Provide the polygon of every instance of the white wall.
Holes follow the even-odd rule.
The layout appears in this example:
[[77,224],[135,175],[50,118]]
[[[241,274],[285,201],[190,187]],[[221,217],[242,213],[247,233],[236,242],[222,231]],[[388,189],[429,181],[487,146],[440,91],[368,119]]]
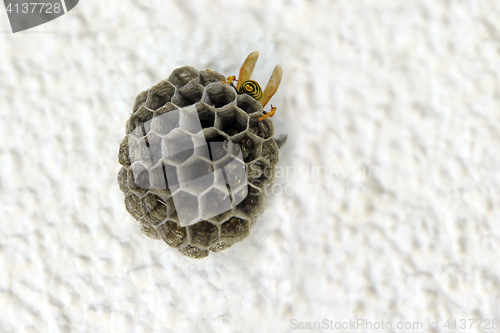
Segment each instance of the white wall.
[[[500,125],[500,4],[495,1],[381,0],[196,1],[192,0],[84,0],[67,15],[23,33],[11,34],[6,13],[0,9],[0,149],[0,325],[5,332],[293,332],[291,320],[344,322],[358,318],[379,322],[429,322],[438,320],[441,331],[447,319],[495,319],[499,307],[500,275],[499,257]],[[199,261],[187,258],[163,243],[146,238],[126,210],[116,181],[118,148],[136,94],[168,76],[172,70],[185,64],[235,75],[247,54],[255,49],[261,53],[254,77],[264,84],[277,62],[285,68],[282,86],[271,102],[279,108],[274,120],[278,132],[290,135],[279,162],[283,172],[276,182],[276,192],[286,187],[288,192],[268,197],[266,210],[248,239],[228,250]],[[309,171],[327,171],[327,175],[312,175]]]

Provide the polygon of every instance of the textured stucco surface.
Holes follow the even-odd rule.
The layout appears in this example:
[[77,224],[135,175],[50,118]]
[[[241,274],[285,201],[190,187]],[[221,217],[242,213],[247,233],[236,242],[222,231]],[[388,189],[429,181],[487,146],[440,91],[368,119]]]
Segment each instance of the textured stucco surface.
[[[385,0],[194,1],[84,0],[67,15],[22,34],[0,33],[0,326],[2,332],[289,332],[291,320],[306,321],[363,319],[398,322],[478,318],[500,318],[499,212],[500,172],[500,102],[499,85],[500,49],[500,3],[495,1]],[[269,196],[266,210],[248,238],[232,248],[199,261],[187,258],[163,243],[146,238],[126,211],[116,180],[118,147],[136,94],[166,78],[174,68],[185,65],[235,75],[247,54],[256,49],[262,53],[254,77],[264,84],[277,62],[285,68],[282,86],[271,102],[279,108],[274,118],[277,132],[290,134],[278,165],[296,167],[275,180],[278,187],[288,186],[288,193]],[[327,176],[306,172],[306,167],[327,166]],[[10,31],[6,13],[0,9],[0,31]],[[311,185],[326,185],[316,195]],[[345,183],[350,190],[339,193]]]

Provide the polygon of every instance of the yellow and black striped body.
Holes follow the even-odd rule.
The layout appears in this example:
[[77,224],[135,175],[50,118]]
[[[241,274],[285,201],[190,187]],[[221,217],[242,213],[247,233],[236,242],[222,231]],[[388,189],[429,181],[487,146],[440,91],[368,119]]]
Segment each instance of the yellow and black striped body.
[[247,80],[241,84],[241,86],[238,92],[240,93],[244,93],[249,95],[259,101],[262,97],[262,91],[261,87],[258,82],[257,82],[253,80]]

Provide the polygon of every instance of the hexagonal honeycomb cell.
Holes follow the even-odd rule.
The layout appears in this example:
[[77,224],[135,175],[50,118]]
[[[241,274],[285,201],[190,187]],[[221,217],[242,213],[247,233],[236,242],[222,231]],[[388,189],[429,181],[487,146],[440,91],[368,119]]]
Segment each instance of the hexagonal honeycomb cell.
[[179,129],[176,129],[163,139],[162,143],[163,149],[166,153],[164,155],[168,161],[173,163],[177,165],[180,165],[193,155],[194,151],[194,145],[190,134]]
[[177,190],[172,196],[176,210],[179,220],[187,221],[187,225],[200,221],[199,205],[197,196],[183,190]]
[[[248,114],[254,114],[252,113],[262,112],[262,107],[259,101],[258,101],[252,97],[246,94],[242,94],[237,96],[236,106]],[[258,116],[261,117],[260,113]]]
[[255,217],[259,216],[262,212],[263,208],[264,195],[259,188],[258,188],[249,184],[246,190],[247,194],[244,200],[239,204],[235,207],[241,212],[250,217]]
[[200,199],[200,202],[202,210],[202,217],[206,219],[211,218],[220,214],[224,213],[232,208],[232,204],[231,199],[227,190],[225,189],[211,188],[203,194]]
[[250,231],[249,221],[240,218],[234,217],[223,223],[221,227],[221,241],[228,243],[232,243],[240,241],[247,237]]
[[213,245],[219,240],[219,232],[217,227],[209,222],[205,221],[201,221],[191,227],[191,244],[200,248],[206,249]]
[[182,107],[194,104],[200,100],[204,90],[203,86],[194,82],[190,82],[181,88],[177,90],[175,94],[172,99],[172,103]]
[[213,185],[214,181],[213,165],[211,161],[195,156],[191,161],[181,168],[179,168],[179,181],[183,184],[183,188],[186,188],[189,192],[199,194],[197,193],[201,193],[209,188]]
[[244,162],[247,163],[251,162],[261,155],[262,145],[261,140],[253,135],[248,133],[244,133],[244,135],[235,140],[234,139],[234,143],[238,145],[241,149]]
[[248,121],[248,115],[243,111],[233,104],[224,107],[216,111],[216,118],[215,127],[219,129],[228,135],[231,136],[235,135],[244,131],[247,129]]
[[171,103],[167,103],[166,105],[160,108],[154,113],[154,117],[151,122],[151,129],[156,133],[161,136],[167,135],[174,129],[179,127],[180,112],[178,111],[178,107]]
[[145,136],[150,130],[148,121],[152,119],[154,115],[153,109],[150,109],[143,105],[141,105],[138,110],[133,113],[127,122],[126,126],[126,130],[127,134],[133,132],[139,137]]
[[205,103],[199,101],[196,105],[197,112],[200,123],[202,129],[209,128],[213,127],[215,122],[215,110]]
[[236,100],[236,94],[237,96],[235,89],[228,85],[222,82],[216,82],[210,84],[206,86],[202,96],[201,100],[209,105],[213,106],[216,108],[220,108]]
[[126,135],[119,147],[118,160],[122,167],[118,174],[118,184],[125,196],[125,208],[139,223],[140,230],[148,237],[162,240],[171,247],[176,248],[183,254],[192,258],[204,258],[211,252],[219,252],[246,238],[263,210],[266,191],[272,184],[275,166],[278,160],[279,149],[274,139],[274,125],[270,118],[258,122],[263,113],[261,103],[246,94],[238,94],[234,86],[220,81],[225,77],[214,71],[197,71],[194,67],[187,66],[175,69],[167,80],[162,81],[137,96],[132,109],[132,114],[126,124]]
[[172,221],[167,221],[167,222],[157,227],[157,232],[160,237],[171,247],[178,248],[184,243],[187,236],[186,233],[186,228],[181,228],[176,222]]
[[263,139],[267,139],[271,138],[274,134],[274,127],[273,123],[270,118],[265,119],[262,121],[258,121],[258,118],[261,116],[257,114],[254,114],[250,116],[249,127],[249,132]]
[[144,105],[150,109],[155,110],[163,106],[169,102],[175,93],[176,89],[168,80],[164,80],[159,83],[151,88],[147,93],[147,97],[144,103]]

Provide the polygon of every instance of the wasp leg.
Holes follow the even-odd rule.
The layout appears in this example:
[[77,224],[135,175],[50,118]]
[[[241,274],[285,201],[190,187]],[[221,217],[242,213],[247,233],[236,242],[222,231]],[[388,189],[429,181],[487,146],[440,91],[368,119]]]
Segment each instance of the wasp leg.
[[236,80],[236,76],[232,75],[233,76],[228,76],[227,79],[222,79],[222,82],[229,84],[230,84],[234,81],[238,81]]
[[273,117],[274,116],[277,109],[277,107],[274,107],[271,103],[271,111],[268,113],[267,113],[261,117],[258,118],[258,120],[259,122],[269,117]]

